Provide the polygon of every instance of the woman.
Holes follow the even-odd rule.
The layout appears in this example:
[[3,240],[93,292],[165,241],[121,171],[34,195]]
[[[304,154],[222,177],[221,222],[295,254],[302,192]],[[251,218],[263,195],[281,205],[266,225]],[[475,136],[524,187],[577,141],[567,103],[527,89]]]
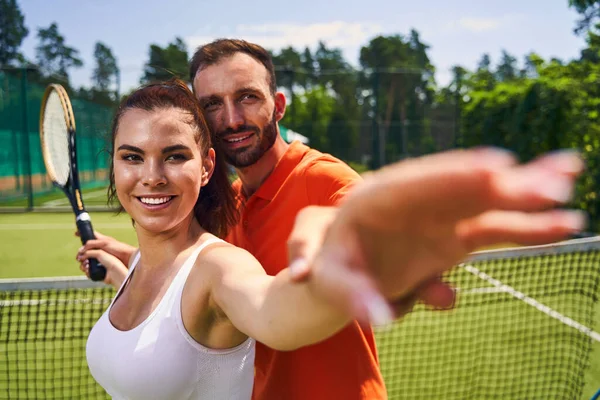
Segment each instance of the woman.
[[142,399],[249,399],[252,391],[253,375],[254,341],[258,340],[275,349],[287,350],[310,344],[330,336],[350,320],[348,316],[317,298],[310,291],[311,285],[292,284],[286,272],[274,277],[267,276],[261,266],[250,254],[219,239],[236,219],[236,208],[225,165],[212,148],[214,141],[193,95],[183,82],[174,81],[163,84],[153,84],[139,89],[123,102],[114,119],[112,130],[113,157],[110,190],[134,222],[140,249],[130,262],[129,272],[116,258],[99,251],[86,255],[99,258],[107,267],[114,285],[119,289],[115,298],[90,333],[87,345],[87,356],[91,373],[113,398]]

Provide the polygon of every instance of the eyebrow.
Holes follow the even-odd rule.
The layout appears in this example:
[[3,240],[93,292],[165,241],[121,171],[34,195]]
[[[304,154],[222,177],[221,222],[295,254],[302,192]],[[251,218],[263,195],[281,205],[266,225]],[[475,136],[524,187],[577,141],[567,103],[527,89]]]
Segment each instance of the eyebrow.
[[[165,154],[170,153],[176,151],[190,151],[191,149],[187,146],[181,144],[177,144],[177,145],[168,146],[162,149],[162,153]],[[137,153],[144,154],[144,152],[141,148],[134,146],[126,144],[122,144],[117,150],[118,151],[124,150],[128,151],[132,151]]]

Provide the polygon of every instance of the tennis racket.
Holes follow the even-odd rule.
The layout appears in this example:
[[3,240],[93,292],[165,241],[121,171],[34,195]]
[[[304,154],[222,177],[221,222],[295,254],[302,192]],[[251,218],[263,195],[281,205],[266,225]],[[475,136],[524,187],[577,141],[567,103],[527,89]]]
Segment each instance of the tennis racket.
[[[90,217],[85,209],[81,193],[77,165],[75,120],[70,100],[64,88],[58,84],[51,84],[46,89],[42,102],[40,118],[40,134],[43,157],[47,172],[53,183],[64,192],[70,203],[76,218],[76,223],[83,245],[90,239],[95,239]],[[100,281],[106,277],[106,268],[95,259],[89,259],[89,273],[91,280]]]

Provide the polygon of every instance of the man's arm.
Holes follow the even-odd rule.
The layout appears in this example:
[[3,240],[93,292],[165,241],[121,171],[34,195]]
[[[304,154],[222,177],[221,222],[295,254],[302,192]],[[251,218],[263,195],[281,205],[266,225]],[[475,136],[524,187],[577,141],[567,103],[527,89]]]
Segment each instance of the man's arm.
[[[482,247],[507,242],[526,245],[549,243],[567,238],[584,227],[586,218],[579,212],[554,208],[569,201],[573,192],[575,179],[584,168],[581,159],[573,152],[554,153],[520,166],[510,153],[493,149],[475,149],[466,151],[453,151],[400,162],[373,173],[351,191],[338,210],[318,210],[311,230],[310,217],[303,229],[294,229],[290,243],[296,248],[292,262],[303,259],[310,265],[309,279],[318,293],[363,322],[382,322],[392,317],[391,306],[421,299],[431,304],[446,304],[454,299],[449,288],[439,281],[440,274],[461,262],[470,252]],[[318,236],[324,212],[329,214],[325,234]]]

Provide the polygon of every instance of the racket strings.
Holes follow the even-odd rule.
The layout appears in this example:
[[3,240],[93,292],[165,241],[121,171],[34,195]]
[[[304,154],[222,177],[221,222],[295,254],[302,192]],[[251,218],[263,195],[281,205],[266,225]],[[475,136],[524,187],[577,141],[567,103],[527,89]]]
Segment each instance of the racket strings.
[[69,146],[69,135],[62,103],[60,98],[56,91],[52,91],[49,95],[44,112],[43,126],[44,138],[43,143],[47,157],[45,159],[48,172],[52,180],[61,185],[65,185],[69,178],[70,167]]

